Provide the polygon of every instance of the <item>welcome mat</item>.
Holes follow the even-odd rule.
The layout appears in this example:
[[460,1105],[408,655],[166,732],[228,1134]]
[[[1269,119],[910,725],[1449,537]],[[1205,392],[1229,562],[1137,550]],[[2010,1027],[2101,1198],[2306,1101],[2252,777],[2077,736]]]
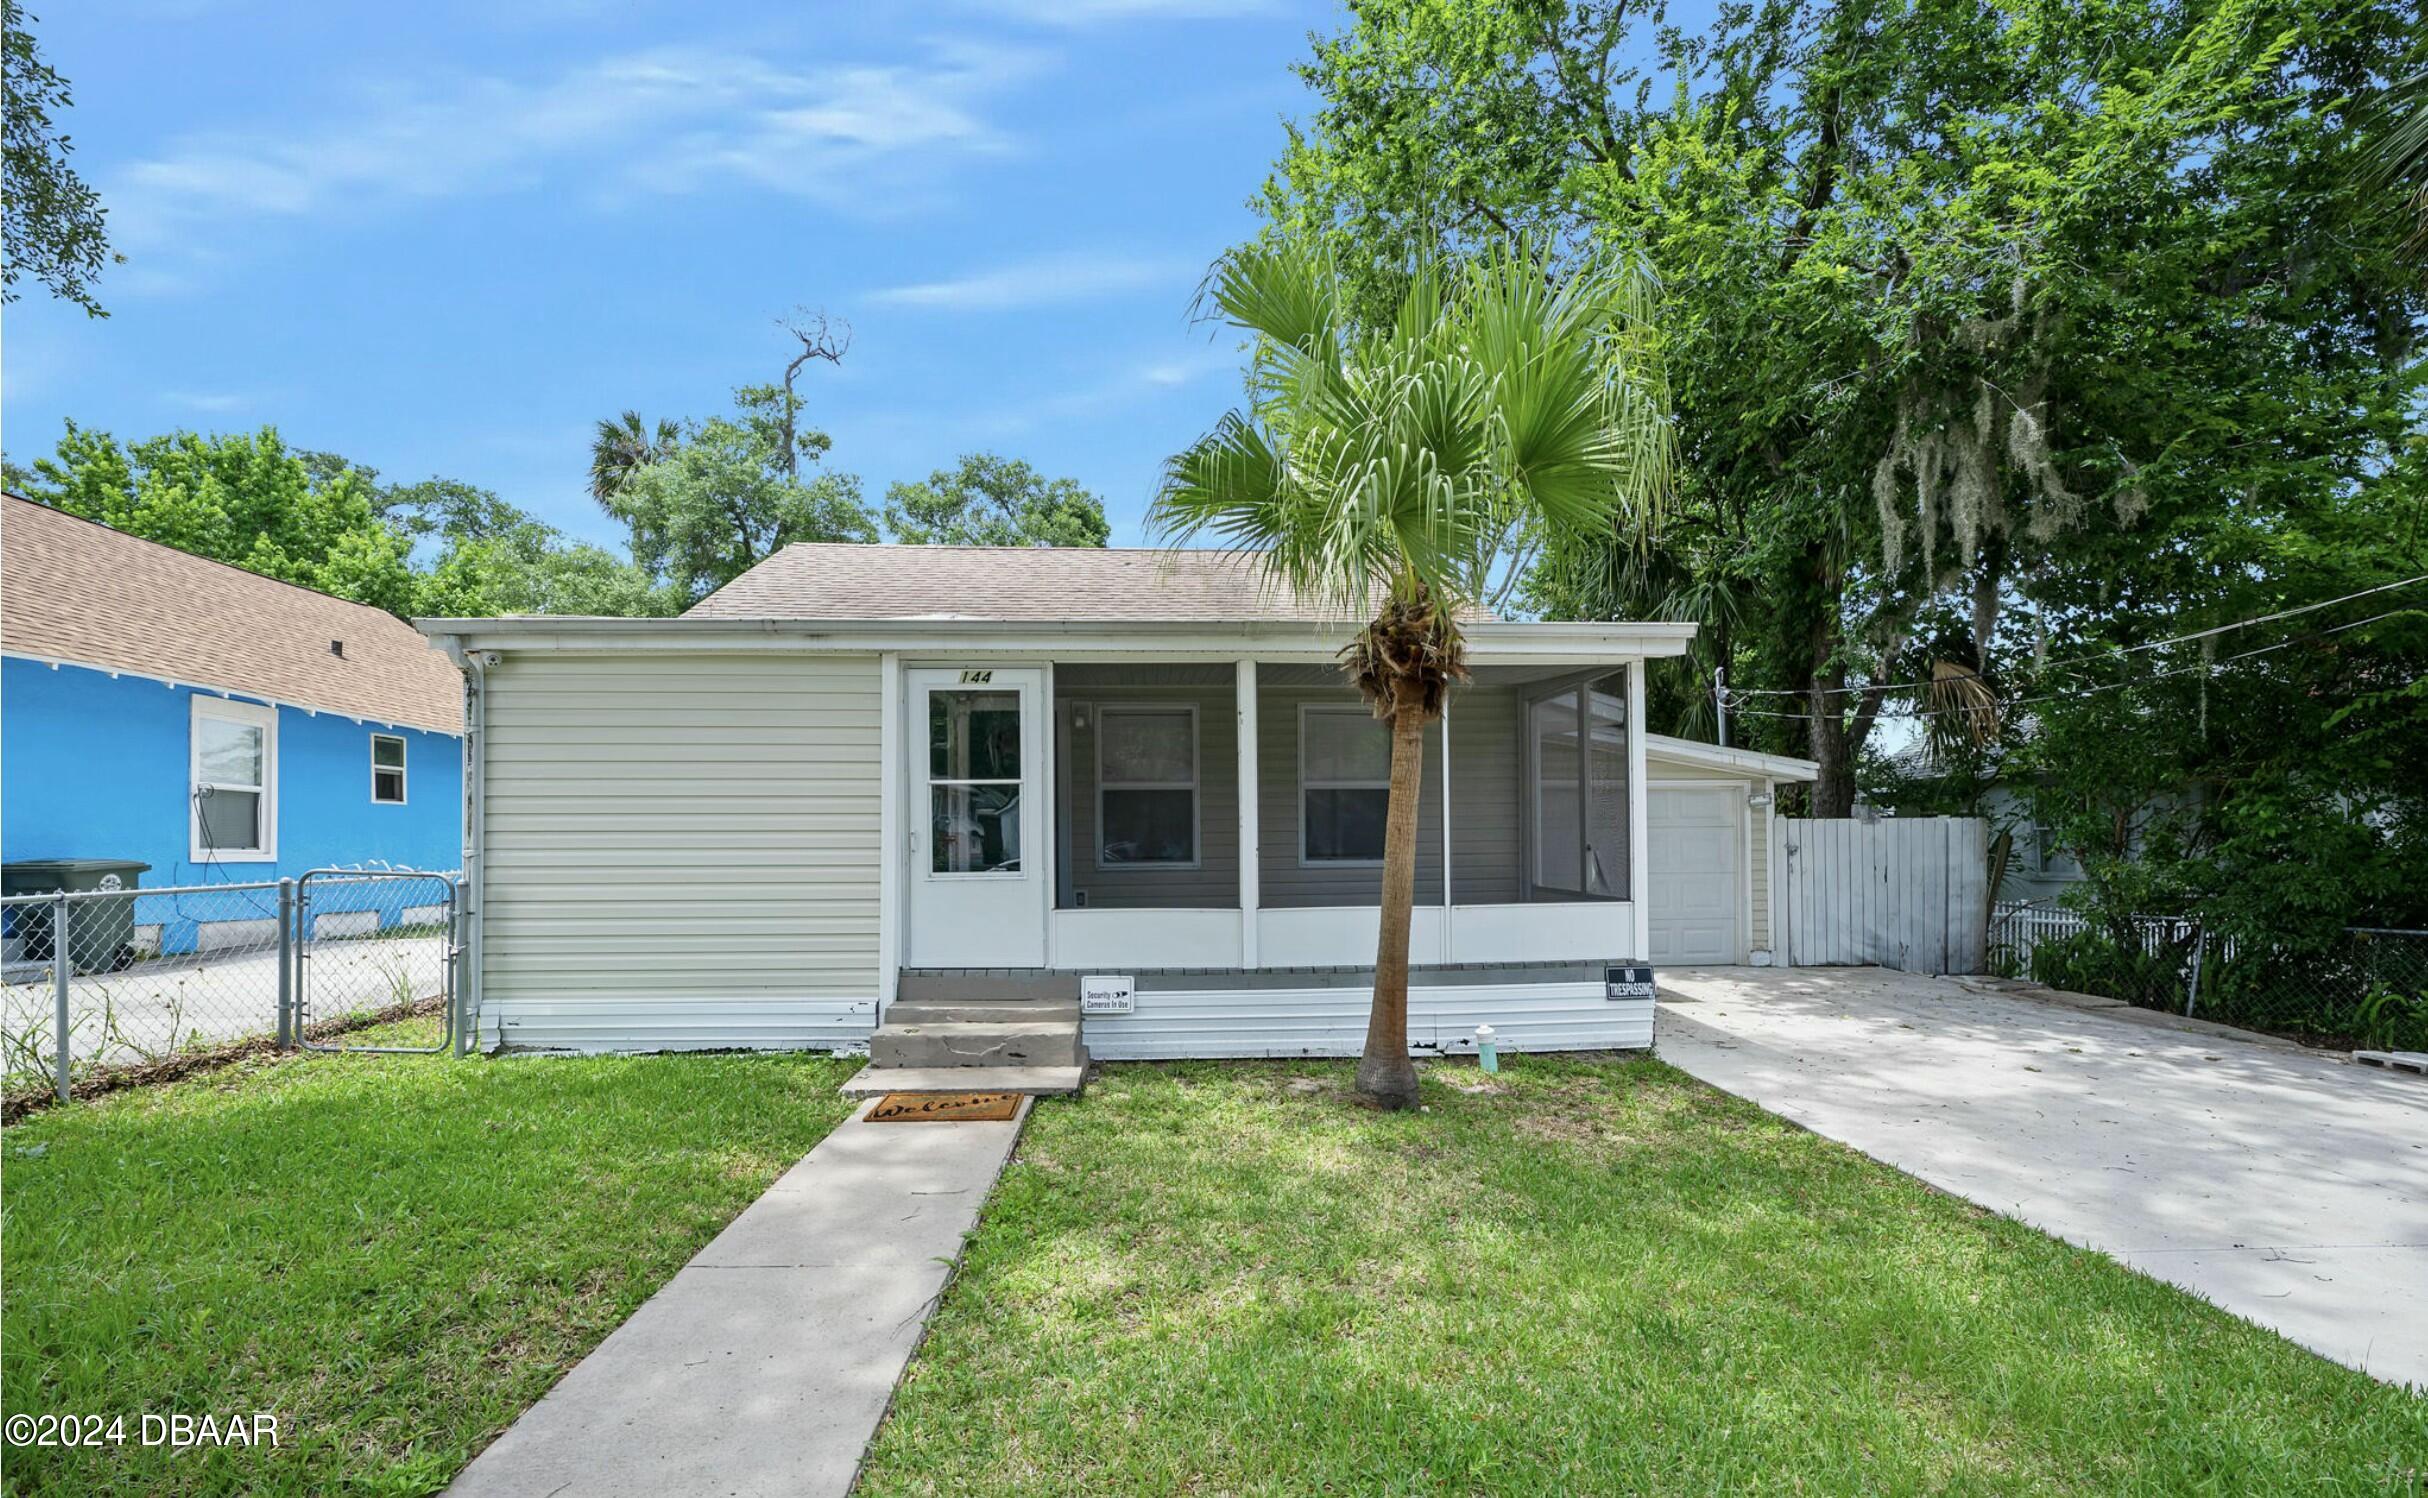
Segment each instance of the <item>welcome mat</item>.
[[1010,1121],[1016,1117],[1022,1095],[1017,1093],[989,1092],[985,1093],[946,1094],[900,1093],[884,1095],[866,1116],[871,1122],[933,1121]]

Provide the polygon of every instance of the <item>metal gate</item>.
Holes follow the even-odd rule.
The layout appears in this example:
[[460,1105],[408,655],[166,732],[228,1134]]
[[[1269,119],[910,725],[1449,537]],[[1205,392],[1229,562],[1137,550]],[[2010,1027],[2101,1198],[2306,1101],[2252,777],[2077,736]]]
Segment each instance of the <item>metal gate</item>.
[[[457,974],[463,952],[460,883],[451,875],[422,872],[315,869],[297,879],[293,930],[296,944],[296,1040],[308,1050],[433,1055],[451,1050],[460,1031]],[[334,1037],[361,1027],[362,1021],[407,1017],[427,1011],[434,1001],[440,1021],[440,1038],[429,1046],[349,1045]]]

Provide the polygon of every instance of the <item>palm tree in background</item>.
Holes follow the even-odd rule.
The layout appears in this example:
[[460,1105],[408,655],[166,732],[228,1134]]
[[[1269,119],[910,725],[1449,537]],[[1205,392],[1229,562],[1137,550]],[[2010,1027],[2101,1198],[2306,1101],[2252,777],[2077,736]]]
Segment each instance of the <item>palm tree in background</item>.
[[2428,256],[2428,71],[2401,80],[2388,89],[2379,107],[2377,122],[2383,132],[2373,148],[2367,186],[2397,190],[2406,197],[2416,225],[2408,247],[2415,256]]
[[1649,526],[1667,485],[1672,450],[1648,273],[1633,263],[1601,258],[1564,270],[1545,251],[1504,246],[1463,267],[1415,266],[1389,324],[1361,326],[1329,254],[1305,242],[1282,240],[1239,248],[1212,269],[1200,307],[1252,338],[1247,405],[1168,463],[1149,524],[1176,546],[1204,536],[1261,556],[1268,576],[1365,623],[1340,653],[1346,672],[1392,737],[1374,1001],[1356,1088],[1386,1108],[1414,1105],[1418,1081],[1407,1051],[1407,978],[1424,729],[1440,717],[1450,685],[1467,677],[1460,621],[1509,591],[1508,583],[1545,544]]
[[680,429],[673,420],[660,420],[652,431],[637,411],[627,410],[614,419],[601,419],[597,424],[592,446],[589,488],[594,499],[604,504],[637,471],[669,456],[680,442]]

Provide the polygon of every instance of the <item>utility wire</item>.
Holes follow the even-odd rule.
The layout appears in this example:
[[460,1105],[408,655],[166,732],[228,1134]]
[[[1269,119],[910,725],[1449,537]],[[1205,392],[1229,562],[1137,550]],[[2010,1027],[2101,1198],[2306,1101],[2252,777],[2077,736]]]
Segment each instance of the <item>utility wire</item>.
[[[2148,651],[2210,638],[2244,628],[2308,614],[2354,600],[2428,581],[2426,573],[2338,597],[2173,637],[2125,647],[2113,652],[2089,652],[2035,665],[2034,672],[2060,669],[2081,663]],[[1938,685],[1934,679],[1905,682],[1868,684],[1810,690],[1729,688],[1728,698],[1781,697],[1804,699],[1816,694],[1824,696],[1852,695],[1875,691],[1894,691]]]
[[[2205,671],[2213,674],[2219,667],[2294,646],[2315,641],[2391,618],[2408,610],[2389,610],[2369,617],[2281,641],[2209,662],[2162,670],[2145,677],[2087,687],[2077,691],[2051,693],[1978,705],[1963,704],[1896,713],[1898,717],[1925,718],[1955,713],[2002,712],[2010,708],[2078,699],[2149,684],[2155,681]],[[1731,707],[1731,714],[1800,721],[1808,719],[1811,714]]]

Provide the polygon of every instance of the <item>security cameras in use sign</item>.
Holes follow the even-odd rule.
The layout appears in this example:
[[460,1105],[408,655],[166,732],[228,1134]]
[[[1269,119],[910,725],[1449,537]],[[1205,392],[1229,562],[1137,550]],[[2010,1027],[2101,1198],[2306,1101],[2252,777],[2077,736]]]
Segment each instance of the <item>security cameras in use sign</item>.
[[1656,998],[1655,970],[1649,965],[1608,966],[1605,970],[1606,1000],[1649,999]]
[[1133,1012],[1135,995],[1135,977],[1130,975],[1088,975],[1081,978],[1080,1007],[1082,1014],[1125,1014]]

